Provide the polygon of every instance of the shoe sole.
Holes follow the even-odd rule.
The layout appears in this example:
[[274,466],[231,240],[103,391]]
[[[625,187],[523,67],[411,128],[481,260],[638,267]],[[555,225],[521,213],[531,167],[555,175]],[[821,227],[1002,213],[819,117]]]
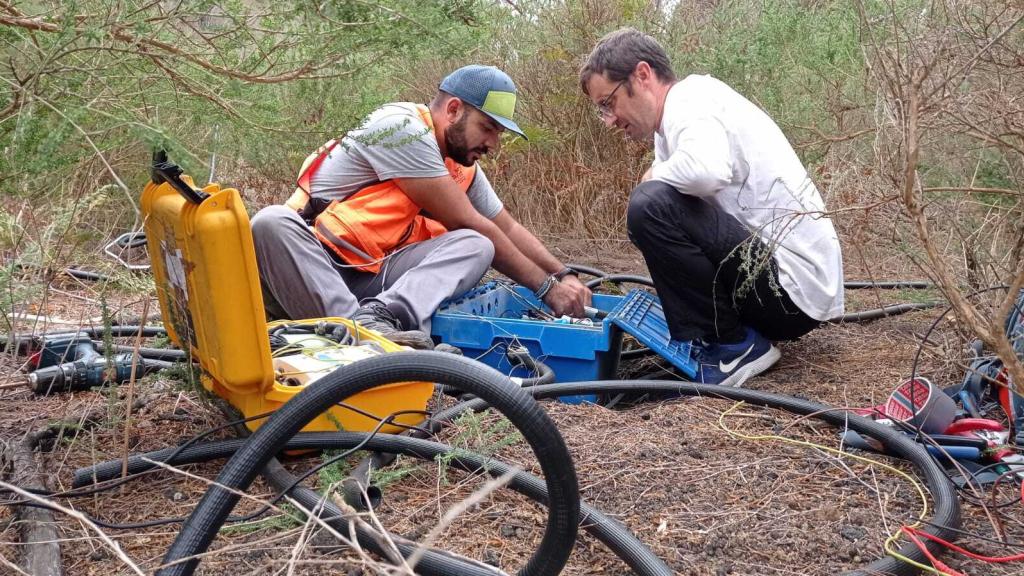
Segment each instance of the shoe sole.
[[434,350],[435,345],[429,335],[421,331],[399,331],[386,333],[376,329],[370,328],[360,325],[361,329],[370,331],[394,344],[418,350],[423,350],[427,351]]
[[383,337],[398,345],[405,346],[418,350],[424,350],[428,351],[433,350],[435,346],[431,338],[423,332],[417,331],[403,331],[389,334],[384,334]]
[[747,380],[762,373],[767,370],[777,362],[782,355],[776,346],[772,345],[770,350],[755,360],[737,369],[735,373],[721,383],[720,386],[731,387],[742,387]]

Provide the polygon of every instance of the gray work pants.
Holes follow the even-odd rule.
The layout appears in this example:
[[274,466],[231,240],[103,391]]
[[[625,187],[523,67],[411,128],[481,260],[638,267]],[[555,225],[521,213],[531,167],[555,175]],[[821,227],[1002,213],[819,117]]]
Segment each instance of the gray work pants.
[[318,240],[311,229],[295,211],[285,206],[275,205],[262,209],[252,220],[252,231],[267,316],[272,319],[301,319],[331,316],[350,317],[364,298],[375,298],[384,303],[402,323],[404,329],[430,330],[430,318],[444,299],[461,294],[476,285],[490,266],[494,253],[492,241],[473,230],[466,229],[451,231],[432,239],[411,245],[394,253],[384,261],[379,274],[363,272],[340,264]]

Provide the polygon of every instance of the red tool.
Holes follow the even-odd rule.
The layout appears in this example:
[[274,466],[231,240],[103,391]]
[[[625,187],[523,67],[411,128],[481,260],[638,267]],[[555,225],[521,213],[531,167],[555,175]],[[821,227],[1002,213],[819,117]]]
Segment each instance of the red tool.
[[981,418],[962,418],[952,423],[945,431],[946,434],[963,435],[969,435],[962,432],[973,432],[979,430],[987,430],[999,432],[1005,431],[1005,427],[999,422],[994,420]]
[[946,433],[955,435],[981,438],[987,442],[988,448],[985,453],[992,459],[1005,465],[1007,470],[1015,473],[1019,477],[1024,479],[1024,455],[1019,454],[1012,448],[1007,445],[1010,432],[999,422],[994,420],[978,418],[965,418],[955,422],[947,428]]

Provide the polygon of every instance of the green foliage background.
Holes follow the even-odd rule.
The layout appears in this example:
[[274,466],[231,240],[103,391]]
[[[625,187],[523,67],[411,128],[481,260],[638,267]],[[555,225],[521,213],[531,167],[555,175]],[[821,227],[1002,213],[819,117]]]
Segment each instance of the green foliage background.
[[[138,224],[132,207],[145,183],[151,148],[162,147],[200,183],[206,183],[214,156],[220,183],[240,188],[251,210],[286,199],[301,160],[323,142],[353,127],[376,105],[397,99],[427,101],[446,72],[470,62],[496,64],[511,74],[521,90],[519,117],[531,140],[509,142],[484,165],[509,209],[534,230],[583,239],[623,236],[625,198],[650,159],[649,151],[604,128],[579,90],[577,68],[600,36],[627,24],[656,36],[669,51],[678,74],[705,73],[719,77],[768,111],[793,141],[832,209],[871,204],[891,193],[900,151],[892,136],[900,123],[898,104],[885,90],[874,60],[881,51],[891,49],[907,62],[934,44],[976,31],[987,34],[1016,18],[1014,9],[982,3],[937,3],[920,0],[769,0],[621,1],[565,0],[330,0],[318,3],[257,0],[164,2],[85,0],[17,1],[0,12],[0,198],[7,211],[0,219],[0,249],[33,263],[66,259]],[[1020,189],[1022,174],[1021,153],[966,136],[961,126],[927,133],[920,171],[926,185]],[[991,78],[967,75],[955,88],[971,97],[995,83]],[[858,234],[893,222],[835,218],[841,232],[848,226]],[[1017,199],[998,194],[988,203],[1010,213],[1020,213]],[[1024,45],[1019,25],[1000,39],[1008,47]]]
[[325,138],[354,125],[373,107],[396,96],[402,85],[393,81],[396,72],[425,57],[445,57],[468,53],[481,43],[486,30],[468,17],[476,13],[474,2],[355,1],[303,2],[184,2],[176,9],[164,3],[130,1],[113,4],[102,0],[82,0],[75,2],[27,2],[15,4],[25,20],[35,19],[57,30],[40,30],[14,25],[0,26],[0,52],[6,64],[0,67],[0,108],[13,101],[19,104],[0,118],[0,191],[40,202],[57,188],[85,174],[91,184],[115,183],[108,170],[95,161],[99,150],[133,194],[145,183],[148,150],[159,145],[201,181],[214,151],[225,163],[251,166],[266,177],[287,172],[287,168]]

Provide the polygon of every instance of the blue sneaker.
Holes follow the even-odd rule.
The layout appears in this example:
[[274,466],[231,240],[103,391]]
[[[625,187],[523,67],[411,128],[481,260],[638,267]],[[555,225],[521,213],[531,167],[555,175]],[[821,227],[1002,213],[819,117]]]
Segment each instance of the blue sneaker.
[[693,354],[698,363],[698,370],[694,382],[732,387],[740,387],[747,380],[767,370],[782,356],[778,349],[769,341],[752,328],[747,327],[746,337],[742,342],[728,344],[708,343],[697,340],[692,341]]

